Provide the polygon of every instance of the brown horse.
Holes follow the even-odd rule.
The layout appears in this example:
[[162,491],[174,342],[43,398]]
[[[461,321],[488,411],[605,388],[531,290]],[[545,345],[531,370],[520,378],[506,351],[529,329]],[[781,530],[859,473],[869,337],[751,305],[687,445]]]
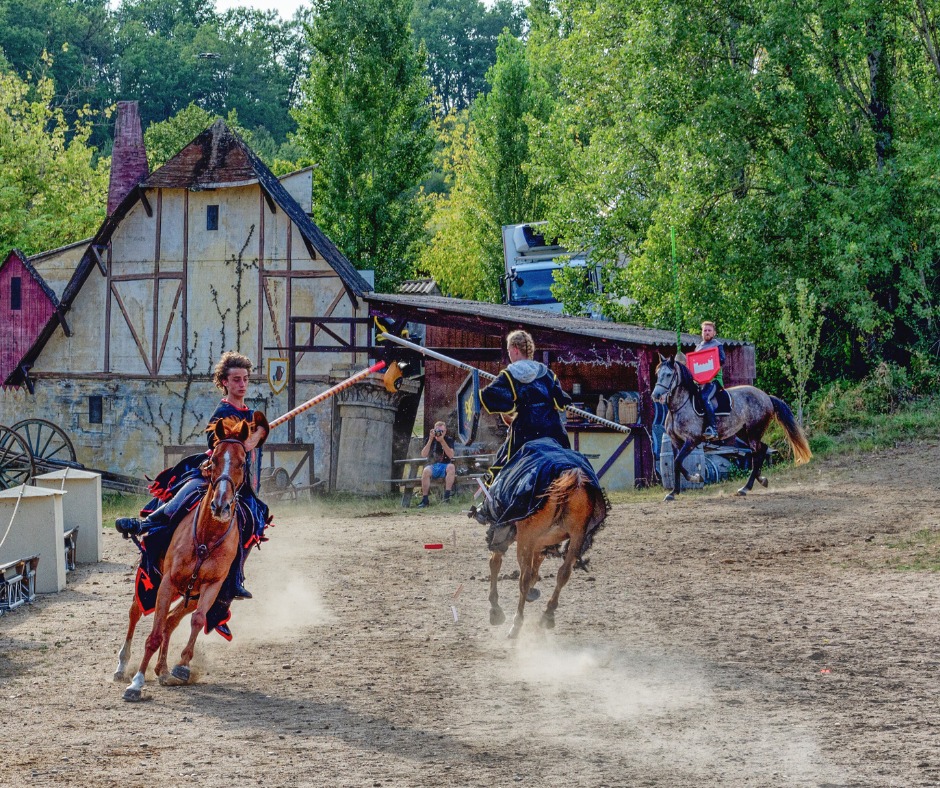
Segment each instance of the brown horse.
[[[751,490],[756,479],[766,487],[766,478],[759,475],[769,447],[761,440],[771,422],[776,419],[783,427],[797,464],[808,462],[812,455],[806,437],[786,403],[752,386],[735,386],[727,389],[732,405],[730,415],[717,417],[718,441],[737,436],[746,442],[752,450],[752,469],[748,481],[737,493],[742,496]],[[669,411],[665,423],[665,429],[672,443],[674,459],[674,488],[664,499],[671,502],[680,492],[681,476],[692,482],[702,482],[699,475],[690,476],[681,463],[695,447],[704,440],[702,416],[696,413],[693,403],[698,393],[697,385],[687,367],[678,360],[665,358],[660,355],[660,363],[656,370],[657,379],[652,393],[653,399],[666,405]]]
[[[538,511],[515,525],[515,536],[503,544],[508,545],[515,539],[518,564],[520,569],[518,606],[508,635],[515,639],[522,627],[525,603],[537,599],[539,595],[534,585],[539,578],[539,569],[547,553],[557,553],[562,544],[567,540],[563,550],[563,562],[557,573],[554,592],[542,616],[541,623],[546,628],[554,628],[554,616],[560,593],[568,581],[575,563],[580,561],[591,545],[595,534],[607,516],[608,504],[602,491],[593,485],[587,475],[577,467],[565,471],[551,483],[544,496],[544,503]],[[490,557],[490,624],[495,625],[505,622],[505,616],[498,603],[497,579],[502,563],[504,551],[492,550]]]
[[[207,463],[208,488],[200,502],[178,525],[159,567],[162,577],[157,597],[152,630],[146,641],[145,652],[137,672],[122,696],[129,701],[141,700],[147,667],[154,653],[160,652],[155,671],[162,685],[188,684],[190,677],[190,663],[193,657],[195,641],[206,625],[206,615],[216,598],[238,553],[239,530],[235,495],[245,479],[247,454],[244,444],[254,424],[241,419],[226,418],[217,421],[214,432],[218,440]],[[170,636],[185,615],[192,613],[190,637],[173,672],[168,672],[167,657]],[[121,650],[115,680],[123,678],[135,628],[142,614],[136,600],[131,605],[126,640]],[[181,600],[171,610],[171,605],[177,598]]]

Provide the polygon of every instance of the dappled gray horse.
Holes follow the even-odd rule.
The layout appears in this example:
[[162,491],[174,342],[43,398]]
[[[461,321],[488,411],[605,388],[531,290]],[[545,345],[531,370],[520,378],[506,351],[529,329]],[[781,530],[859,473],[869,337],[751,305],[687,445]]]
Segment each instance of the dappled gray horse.
[[[730,414],[718,417],[716,425],[720,441],[737,436],[747,443],[752,451],[752,470],[747,482],[737,493],[742,496],[751,490],[756,479],[766,486],[766,480],[759,475],[768,449],[762,438],[771,421],[776,419],[783,427],[797,464],[807,462],[812,456],[806,437],[786,403],[752,386],[736,386],[727,389],[732,405]],[[701,482],[701,475],[690,476],[683,466],[683,461],[696,446],[703,441],[703,418],[694,408],[694,397],[699,396],[697,385],[687,367],[676,359],[667,359],[660,354],[660,363],[656,370],[656,382],[652,394],[654,400],[666,405],[669,412],[665,421],[665,429],[672,443],[674,460],[674,488],[664,499],[673,500],[680,491],[680,473],[688,481]]]

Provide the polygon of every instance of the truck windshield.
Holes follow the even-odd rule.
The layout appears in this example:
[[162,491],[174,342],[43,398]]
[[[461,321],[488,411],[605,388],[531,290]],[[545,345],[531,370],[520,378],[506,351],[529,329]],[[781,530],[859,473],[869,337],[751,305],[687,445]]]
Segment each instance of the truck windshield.
[[538,270],[528,270],[524,272],[517,272],[516,277],[510,281],[510,304],[530,304],[547,303],[555,301],[550,288],[554,281],[553,274],[555,269],[547,268]]

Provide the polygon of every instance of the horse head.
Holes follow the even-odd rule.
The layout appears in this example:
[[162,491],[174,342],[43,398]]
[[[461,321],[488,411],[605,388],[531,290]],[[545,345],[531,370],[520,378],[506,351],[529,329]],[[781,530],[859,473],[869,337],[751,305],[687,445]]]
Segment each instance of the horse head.
[[660,362],[656,369],[656,383],[652,392],[652,397],[655,402],[663,404],[667,403],[673,393],[677,388],[681,379],[681,374],[675,359],[668,359],[659,353]]
[[224,418],[217,421],[214,431],[216,439],[209,464],[209,481],[212,492],[210,508],[213,517],[218,520],[230,519],[234,514],[234,507],[237,491],[245,480],[247,453],[244,443],[251,433],[252,423],[241,419]]

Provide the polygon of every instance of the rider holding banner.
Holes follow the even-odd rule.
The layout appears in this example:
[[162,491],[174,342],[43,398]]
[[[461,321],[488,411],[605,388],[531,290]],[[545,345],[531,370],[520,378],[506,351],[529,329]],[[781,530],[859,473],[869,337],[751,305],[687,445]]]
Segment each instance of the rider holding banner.
[[707,382],[701,385],[701,394],[703,402],[704,416],[704,428],[703,437],[707,439],[713,439],[718,437],[715,409],[712,400],[720,384],[723,388],[723,381],[721,368],[725,363],[725,353],[723,345],[716,337],[716,331],[715,324],[711,321],[702,321],[701,326],[702,341],[695,348],[696,352],[716,348],[718,352],[718,366],[717,373]]
[[517,330],[507,335],[506,344],[510,363],[490,385],[480,391],[480,401],[488,413],[503,415],[504,421],[513,420],[509,424],[509,433],[487,474],[487,483],[491,485],[496,475],[506,463],[526,442],[540,438],[554,438],[564,449],[570,449],[570,444],[560,415],[573,400],[561,387],[556,375],[544,364],[534,361],[535,347],[534,340],[528,332]]

